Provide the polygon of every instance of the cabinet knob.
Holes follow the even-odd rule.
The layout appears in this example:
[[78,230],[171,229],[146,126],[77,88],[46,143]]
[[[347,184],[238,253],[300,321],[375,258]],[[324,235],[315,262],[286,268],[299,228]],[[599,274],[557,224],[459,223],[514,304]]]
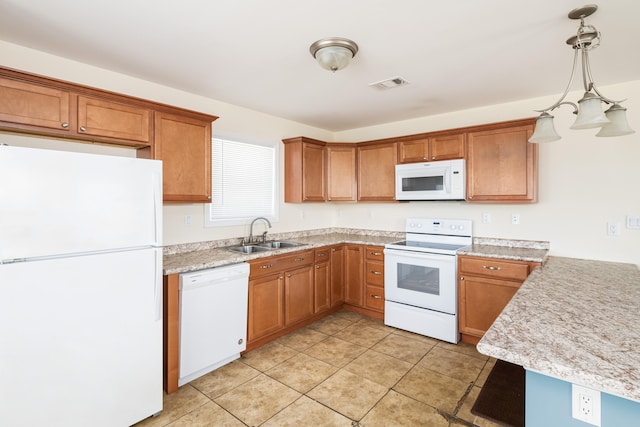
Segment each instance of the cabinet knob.
[[493,271],[497,271],[501,270],[501,267],[491,266],[489,266],[483,265],[483,268],[486,269]]
[[267,269],[272,267],[272,264],[267,264],[265,265],[261,265],[260,268],[263,269]]
[[84,126],[82,126],[78,129],[82,132],[86,132],[87,128]]
[[328,255],[325,253],[319,253],[318,256],[320,257],[324,257]]
[[372,271],[374,270],[370,271],[371,274],[376,275],[381,275],[382,273],[383,272],[376,271]]
[[370,252],[370,254],[374,256],[379,256],[383,254],[380,252]]
[[298,257],[300,258],[295,258],[294,261],[299,262],[304,261],[304,257]]
[[432,160],[435,160],[436,158],[436,156],[432,156]]
[[69,128],[69,123],[65,122],[64,122],[62,124],[61,122],[61,127],[65,129]]
[[291,274],[287,274],[287,276],[289,279],[292,275]]
[[370,297],[371,297],[375,299],[381,299],[382,297],[378,295],[371,294]]
[[318,265],[316,265],[315,268],[318,269],[321,267]]
[[462,281],[464,280],[464,276],[460,276],[459,280]]
[[335,252],[336,250],[337,249],[333,248],[332,247],[331,252]]

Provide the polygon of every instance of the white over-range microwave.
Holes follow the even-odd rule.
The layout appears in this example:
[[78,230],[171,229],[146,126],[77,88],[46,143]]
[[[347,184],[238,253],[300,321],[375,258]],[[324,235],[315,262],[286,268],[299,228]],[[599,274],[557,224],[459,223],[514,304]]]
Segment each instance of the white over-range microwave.
[[465,159],[455,159],[420,163],[402,164],[396,165],[396,200],[464,200],[466,195]]

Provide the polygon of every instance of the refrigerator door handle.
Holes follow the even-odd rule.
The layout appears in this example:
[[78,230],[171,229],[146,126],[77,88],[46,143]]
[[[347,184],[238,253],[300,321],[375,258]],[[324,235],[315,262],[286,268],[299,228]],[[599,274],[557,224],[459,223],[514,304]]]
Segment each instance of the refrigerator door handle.
[[154,321],[162,321],[162,309],[163,291],[162,258],[163,254],[161,249],[155,249],[155,263],[154,286]]
[[162,189],[162,174],[152,174],[153,182],[153,204],[154,202],[153,211],[154,224],[155,236],[154,234],[155,245],[160,246],[162,245],[162,200],[163,196]]

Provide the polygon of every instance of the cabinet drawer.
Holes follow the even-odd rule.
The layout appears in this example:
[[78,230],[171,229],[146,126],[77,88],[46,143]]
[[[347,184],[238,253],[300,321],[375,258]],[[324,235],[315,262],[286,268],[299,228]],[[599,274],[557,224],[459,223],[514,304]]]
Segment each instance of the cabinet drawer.
[[530,273],[530,267],[528,263],[516,261],[508,261],[497,259],[473,257],[459,257],[458,261],[459,265],[459,270],[461,274],[471,274],[497,278],[502,278],[506,279],[524,281]]
[[365,266],[366,270],[366,281],[368,285],[373,285],[381,287],[385,286],[384,285],[384,264],[380,262],[374,261],[367,261]]
[[384,309],[384,289],[380,287],[374,286],[366,286],[366,296],[365,301],[366,307],[374,310],[383,311]]
[[383,261],[384,257],[383,251],[383,247],[375,246],[367,246],[366,249],[366,258],[369,260],[374,260]]
[[315,249],[314,253],[314,257],[315,263],[317,263],[326,262],[330,260],[331,249],[328,247],[325,248]]
[[260,276],[274,272],[280,272],[299,267],[305,265],[312,264],[314,260],[313,254],[314,256],[313,250],[307,250],[279,256],[267,257],[249,261],[250,267],[250,277],[255,277]]

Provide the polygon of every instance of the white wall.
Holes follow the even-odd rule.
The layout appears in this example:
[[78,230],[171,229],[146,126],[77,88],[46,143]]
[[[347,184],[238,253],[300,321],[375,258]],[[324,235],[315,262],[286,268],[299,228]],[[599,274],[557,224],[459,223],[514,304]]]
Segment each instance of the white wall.
[[[273,233],[333,226],[401,231],[407,216],[424,216],[468,218],[474,220],[474,235],[479,236],[551,241],[551,254],[556,255],[636,263],[640,266],[640,230],[631,230],[624,227],[626,215],[640,215],[640,192],[636,187],[640,182],[640,133],[618,138],[595,138],[592,130],[574,131],[568,129],[574,119],[569,108],[563,107],[555,111],[557,131],[563,136],[562,140],[540,146],[539,171],[539,203],[530,205],[471,204],[460,202],[416,202],[393,204],[280,204],[280,221],[269,231]],[[213,134],[257,141],[275,141],[301,135],[328,141],[361,141],[535,116],[534,109],[545,107],[554,102],[559,93],[552,96],[352,130],[333,134],[322,130],[120,74],[97,68],[0,41],[0,56],[5,66],[221,116],[213,125]],[[165,205],[165,244],[185,243],[248,235],[248,227],[203,228],[203,204]],[[625,104],[631,126],[640,132],[640,81],[600,88],[610,98],[630,98]],[[621,237],[606,236],[606,221],[620,222],[623,226]],[[520,213],[521,225],[511,225],[510,213]],[[480,223],[483,211],[491,214],[492,221],[489,225]],[[188,214],[193,216],[192,226],[184,225],[184,217]],[[572,92],[569,99],[578,100],[582,94]]]

